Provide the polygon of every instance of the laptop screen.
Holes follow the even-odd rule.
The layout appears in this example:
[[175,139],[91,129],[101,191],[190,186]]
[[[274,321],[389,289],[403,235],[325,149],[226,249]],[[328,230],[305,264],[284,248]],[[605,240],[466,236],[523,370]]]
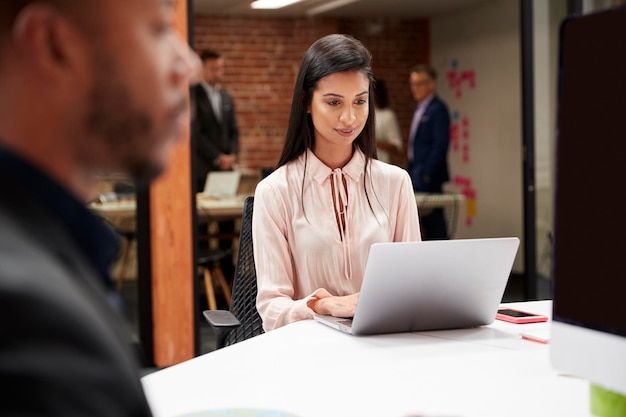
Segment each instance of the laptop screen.
[[240,178],[240,172],[235,170],[236,171],[216,171],[208,173],[203,194],[210,196],[225,198],[236,196]]

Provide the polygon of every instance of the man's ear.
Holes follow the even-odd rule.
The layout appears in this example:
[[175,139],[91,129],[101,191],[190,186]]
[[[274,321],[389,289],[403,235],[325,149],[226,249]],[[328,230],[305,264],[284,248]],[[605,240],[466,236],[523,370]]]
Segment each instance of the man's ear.
[[18,52],[29,63],[29,67],[50,81],[59,76],[63,77],[80,75],[86,58],[85,51],[86,46],[84,36],[69,19],[52,6],[40,3],[33,3],[22,10],[17,17],[12,32],[12,38]]

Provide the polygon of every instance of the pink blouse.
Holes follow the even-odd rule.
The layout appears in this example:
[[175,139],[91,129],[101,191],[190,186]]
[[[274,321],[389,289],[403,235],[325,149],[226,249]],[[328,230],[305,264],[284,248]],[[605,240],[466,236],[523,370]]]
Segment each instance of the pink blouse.
[[[263,322],[264,329],[268,331],[298,320],[313,318],[314,311],[307,307],[307,302],[319,289],[324,288],[333,295],[349,295],[359,291],[370,246],[376,242],[403,241],[421,241],[416,201],[408,173],[400,167],[375,160],[371,161],[367,175],[364,175],[365,155],[357,149],[350,161],[341,169],[332,170],[324,164],[310,151],[276,170],[256,186],[253,215],[253,239],[258,288],[257,307]],[[344,222],[335,213],[333,201],[344,201]]]

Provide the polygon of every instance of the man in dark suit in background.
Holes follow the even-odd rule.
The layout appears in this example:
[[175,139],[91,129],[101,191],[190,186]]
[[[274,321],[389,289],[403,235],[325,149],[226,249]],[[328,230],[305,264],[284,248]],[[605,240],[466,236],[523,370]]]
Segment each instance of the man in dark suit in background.
[[[436,94],[436,71],[431,67],[424,64],[413,67],[410,73],[410,86],[413,97],[417,103],[412,120],[408,141],[408,168],[415,192],[441,193],[443,184],[449,180],[449,174],[447,156],[450,139],[450,116],[446,105]],[[448,235],[443,208],[436,208],[425,215],[420,215],[420,220],[425,240],[447,239]]]
[[[417,103],[411,124],[407,149],[408,170],[413,182],[413,189],[418,192],[439,193],[443,192],[443,184],[451,178],[448,169],[448,150],[450,143],[450,114],[446,105],[436,94],[437,73],[434,68],[426,65],[416,65],[411,71],[409,82],[413,98]],[[443,208],[435,208],[425,215],[420,215],[420,222],[422,226],[424,240],[445,239],[449,238]]]
[[0,416],[70,416],[135,417],[152,415],[140,383],[139,365],[125,318],[120,313],[109,271],[118,253],[118,238],[104,222],[85,207],[97,192],[98,174],[124,173],[137,180],[147,181],[163,170],[171,149],[188,124],[186,91],[192,66],[190,49],[176,32],[173,3],[162,0],[80,0],[13,0],[0,3],[0,209]]
[[211,171],[226,171],[234,169],[236,164],[239,145],[239,133],[233,97],[221,86],[224,73],[224,61],[218,52],[208,49],[201,52],[200,56],[203,67],[203,79],[200,84],[193,87],[195,103],[195,119],[196,125],[194,131],[196,147],[196,176],[198,191],[203,190],[207,174]]
[[[221,86],[224,73],[224,60],[218,52],[207,48],[199,54],[202,61],[202,81],[192,88],[191,94],[194,105],[194,119],[192,125],[192,133],[196,148],[195,171],[197,190],[202,193],[208,172],[215,171],[229,171],[236,168],[237,157],[239,146],[239,133],[233,97]],[[235,223],[232,219],[218,222],[219,233],[223,236],[219,241],[219,248],[224,249],[232,249],[235,230]],[[221,268],[226,278],[232,282],[235,268],[232,259],[227,257],[221,261]],[[200,225],[201,229],[206,229],[208,225]],[[205,231],[200,229],[201,235]]]

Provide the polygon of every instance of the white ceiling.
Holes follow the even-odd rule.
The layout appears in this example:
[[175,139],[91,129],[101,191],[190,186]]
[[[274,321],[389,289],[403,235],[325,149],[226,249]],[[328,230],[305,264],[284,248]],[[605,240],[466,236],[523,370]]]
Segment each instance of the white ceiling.
[[304,17],[308,15],[308,11],[316,7],[337,2],[348,3],[317,15],[320,16],[348,18],[368,17],[395,18],[426,18],[452,12],[487,0],[304,0],[299,3],[277,10],[255,10],[250,8],[251,0],[193,0],[193,8],[195,13],[214,15],[270,17]]

